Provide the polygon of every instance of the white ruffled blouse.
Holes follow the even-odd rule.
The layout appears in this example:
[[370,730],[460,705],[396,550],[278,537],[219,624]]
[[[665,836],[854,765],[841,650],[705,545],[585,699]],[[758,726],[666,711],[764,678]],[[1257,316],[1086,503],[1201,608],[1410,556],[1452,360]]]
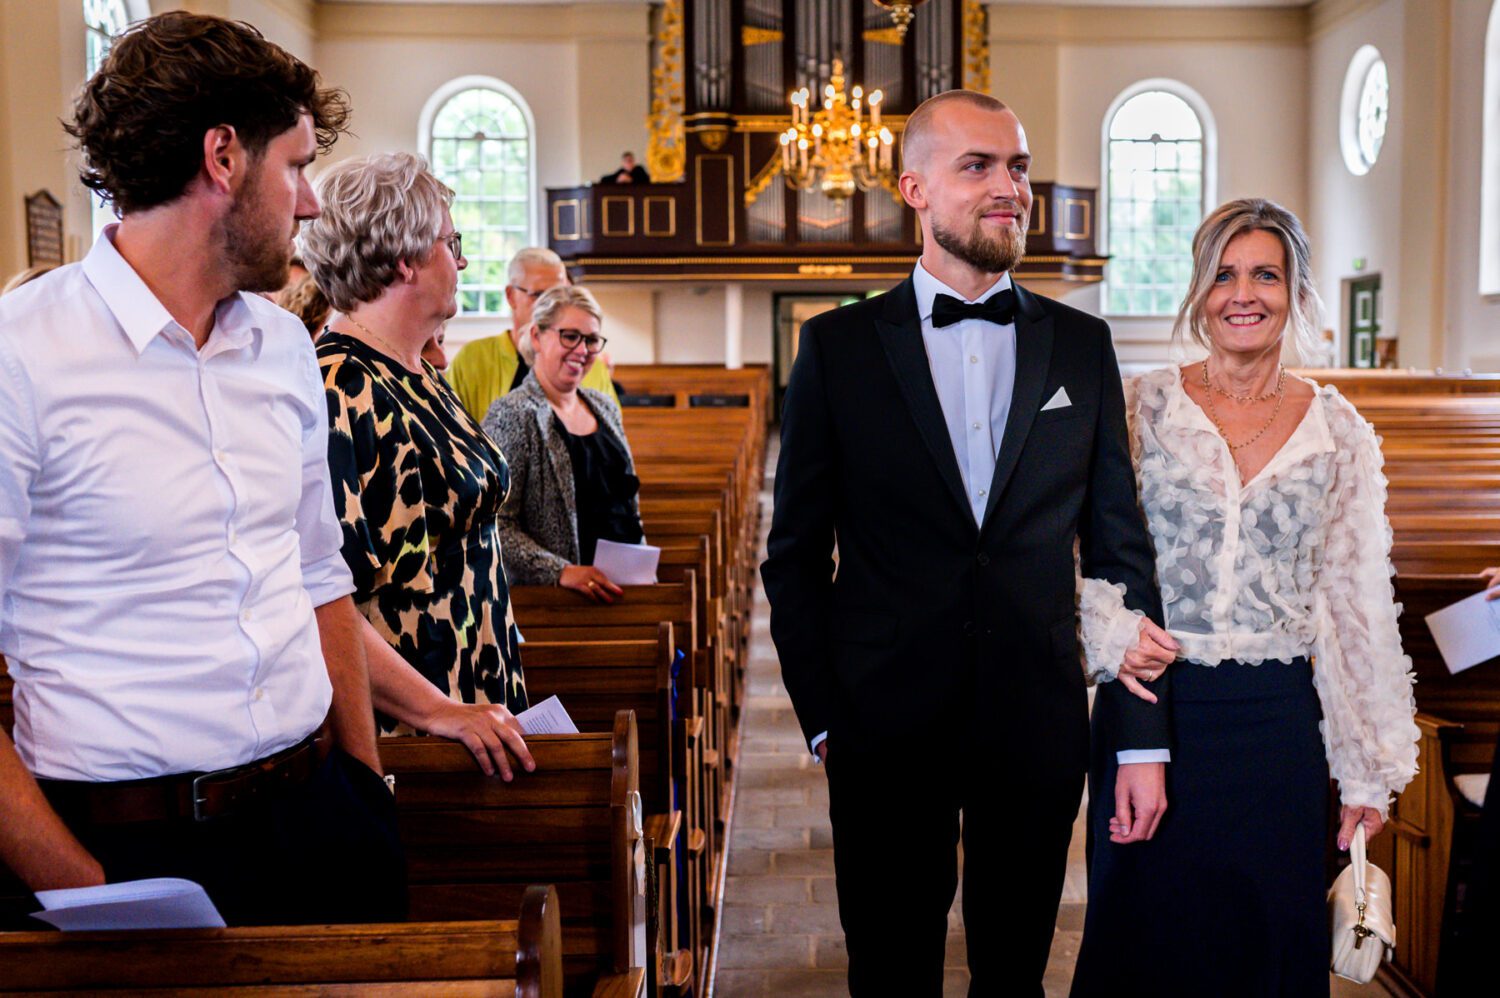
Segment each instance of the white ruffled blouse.
[[[1126,380],[1126,397],[1140,496],[1154,543],[1167,629],[1181,645],[1180,658],[1207,667],[1230,659],[1252,664],[1310,656],[1324,719],[1320,725],[1330,766],[1344,804],[1387,810],[1391,795],[1403,789],[1416,772],[1417,738],[1410,660],[1401,649],[1389,559],[1392,535],[1385,513],[1386,485],[1379,442],[1372,427],[1333,386],[1318,386],[1306,415],[1278,453],[1249,483],[1242,483],[1228,446],[1202,409],[1187,395],[1177,367]],[[1140,613],[1124,608],[1123,587],[1088,578],[1080,582],[1080,614],[1087,669],[1094,681],[1114,680],[1126,651],[1136,643]]]

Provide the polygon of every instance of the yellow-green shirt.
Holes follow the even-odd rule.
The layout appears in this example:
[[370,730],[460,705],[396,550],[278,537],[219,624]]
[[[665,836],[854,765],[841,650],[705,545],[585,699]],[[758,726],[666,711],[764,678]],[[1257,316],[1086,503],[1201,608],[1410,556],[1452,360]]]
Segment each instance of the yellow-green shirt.
[[[462,347],[446,372],[447,378],[466,410],[478,421],[482,421],[493,403],[508,393],[514,380],[520,359],[511,336],[508,332],[475,340]],[[596,361],[581,381],[581,387],[596,389],[608,395],[619,406],[619,401],[612,386],[607,366]]]

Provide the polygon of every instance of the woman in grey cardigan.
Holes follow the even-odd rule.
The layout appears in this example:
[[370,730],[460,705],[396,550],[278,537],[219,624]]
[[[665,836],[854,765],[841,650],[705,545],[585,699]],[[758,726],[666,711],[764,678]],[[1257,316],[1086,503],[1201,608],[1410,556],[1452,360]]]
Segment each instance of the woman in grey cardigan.
[[643,539],[638,500],[639,484],[618,408],[604,393],[578,387],[607,341],[599,333],[602,312],[591,293],[583,287],[563,286],[544,293],[534,307],[530,336],[535,349],[535,364],[521,385],[491,405],[482,426],[503,452],[511,469],[511,489],[500,511],[503,562],[512,585],[561,585],[608,604],[622,591],[592,563],[598,540],[638,543]]

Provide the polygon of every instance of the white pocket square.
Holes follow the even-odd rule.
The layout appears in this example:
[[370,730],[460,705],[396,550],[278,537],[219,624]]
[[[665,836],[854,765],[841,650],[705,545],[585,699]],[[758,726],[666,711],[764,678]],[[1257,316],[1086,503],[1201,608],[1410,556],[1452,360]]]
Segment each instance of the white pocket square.
[[1046,411],[1068,407],[1072,404],[1070,399],[1064,387],[1060,387],[1057,391],[1047,403],[1042,407],[1040,411]]

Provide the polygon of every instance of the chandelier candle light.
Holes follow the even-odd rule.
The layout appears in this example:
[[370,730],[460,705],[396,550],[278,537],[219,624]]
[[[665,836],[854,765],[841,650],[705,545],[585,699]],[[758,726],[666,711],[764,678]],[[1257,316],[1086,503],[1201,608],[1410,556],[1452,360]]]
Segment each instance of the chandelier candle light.
[[881,125],[880,106],[884,96],[879,89],[866,96],[857,84],[846,96],[843,60],[834,58],[830,83],[824,89],[821,108],[812,109],[810,90],[806,86],[790,95],[791,126],[780,135],[782,170],[789,187],[807,192],[817,186],[825,195],[839,200],[850,198],[856,189],[867,190],[891,183],[893,134]]

